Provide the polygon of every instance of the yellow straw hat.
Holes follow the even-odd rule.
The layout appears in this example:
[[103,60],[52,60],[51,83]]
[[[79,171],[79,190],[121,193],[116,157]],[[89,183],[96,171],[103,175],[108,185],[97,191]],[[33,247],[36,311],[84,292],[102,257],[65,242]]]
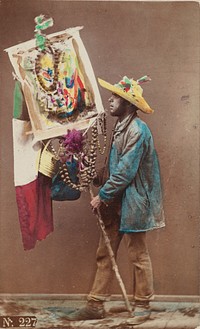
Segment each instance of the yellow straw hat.
[[146,113],[153,113],[154,111],[148,104],[142,96],[143,90],[140,85],[141,83],[152,80],[147,76],[145,76],[141,78],[136,81],[132,79],[128,79],[125,75],[122,80],[118,83],[114,85],[111,84],[99,78],[98,79],[99,84],[103,87],[127,100],[128,101],[142,111]]

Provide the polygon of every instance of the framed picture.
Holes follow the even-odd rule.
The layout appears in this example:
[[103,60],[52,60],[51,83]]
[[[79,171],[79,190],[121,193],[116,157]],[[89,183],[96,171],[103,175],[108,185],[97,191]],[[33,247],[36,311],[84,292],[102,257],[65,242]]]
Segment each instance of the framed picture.
[[80,36],[80,31],[83,27],[69,28],[60,32],[45,36],[45,45],[41,46],[37,46],[37,38],[6,49],[14,69],[16,78],[21,82],[22,87],[30,118],[32,130],[26,133],[33,133],[36,140],[42,140],[59,136],[65,134],[68,129],[86,129],[94,120],[96,116],[104,111],[94,73],[89,57]]

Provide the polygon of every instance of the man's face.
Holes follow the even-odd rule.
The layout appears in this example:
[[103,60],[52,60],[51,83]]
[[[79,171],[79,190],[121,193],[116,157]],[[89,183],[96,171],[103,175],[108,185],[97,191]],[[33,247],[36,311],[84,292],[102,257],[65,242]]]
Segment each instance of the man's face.
[[116,94],[113,93],[109,99],[110,107],[110,112],[111,116],[116,116],[118,117],[123,116],[124,112],[124,99]]

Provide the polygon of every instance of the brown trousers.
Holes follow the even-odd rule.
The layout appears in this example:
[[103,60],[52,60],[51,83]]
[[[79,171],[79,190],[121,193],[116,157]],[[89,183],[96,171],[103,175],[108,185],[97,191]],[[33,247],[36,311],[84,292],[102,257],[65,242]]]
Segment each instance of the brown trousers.
[[[146,241],[146,232],[141,232],[124,234],[119,232],[120,218],[120,203],[114,203],[107,207],[103,206],[101,209],[101,214],[105,224],[107,234],[110,240],[112,249],[116,259],[118,248],[123,237],[126,239],[128,255],[133,267],[133,299],[136,301],[149,301],[153,295],[153,280],[152,267]],[[97,270],[94,282],[91,291],[88,296],[88,300],[98,300],[105,301],[110,294],[110,288],[112,279],[114,275],[106,244],[105,243],[104,238],[101,233],[96,259],[97,261]]]

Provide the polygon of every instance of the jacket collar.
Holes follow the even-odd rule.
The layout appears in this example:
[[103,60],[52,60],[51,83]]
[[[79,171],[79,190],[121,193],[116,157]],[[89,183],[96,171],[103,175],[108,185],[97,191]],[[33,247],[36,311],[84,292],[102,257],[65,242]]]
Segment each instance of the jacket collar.
[[135,117],[138,117],[136,112],[129,114],[124,120],[120,122],[119,120],[117,121],[114,129],[114,133],[113,135],[114,139],[122,132],[126,129]]

